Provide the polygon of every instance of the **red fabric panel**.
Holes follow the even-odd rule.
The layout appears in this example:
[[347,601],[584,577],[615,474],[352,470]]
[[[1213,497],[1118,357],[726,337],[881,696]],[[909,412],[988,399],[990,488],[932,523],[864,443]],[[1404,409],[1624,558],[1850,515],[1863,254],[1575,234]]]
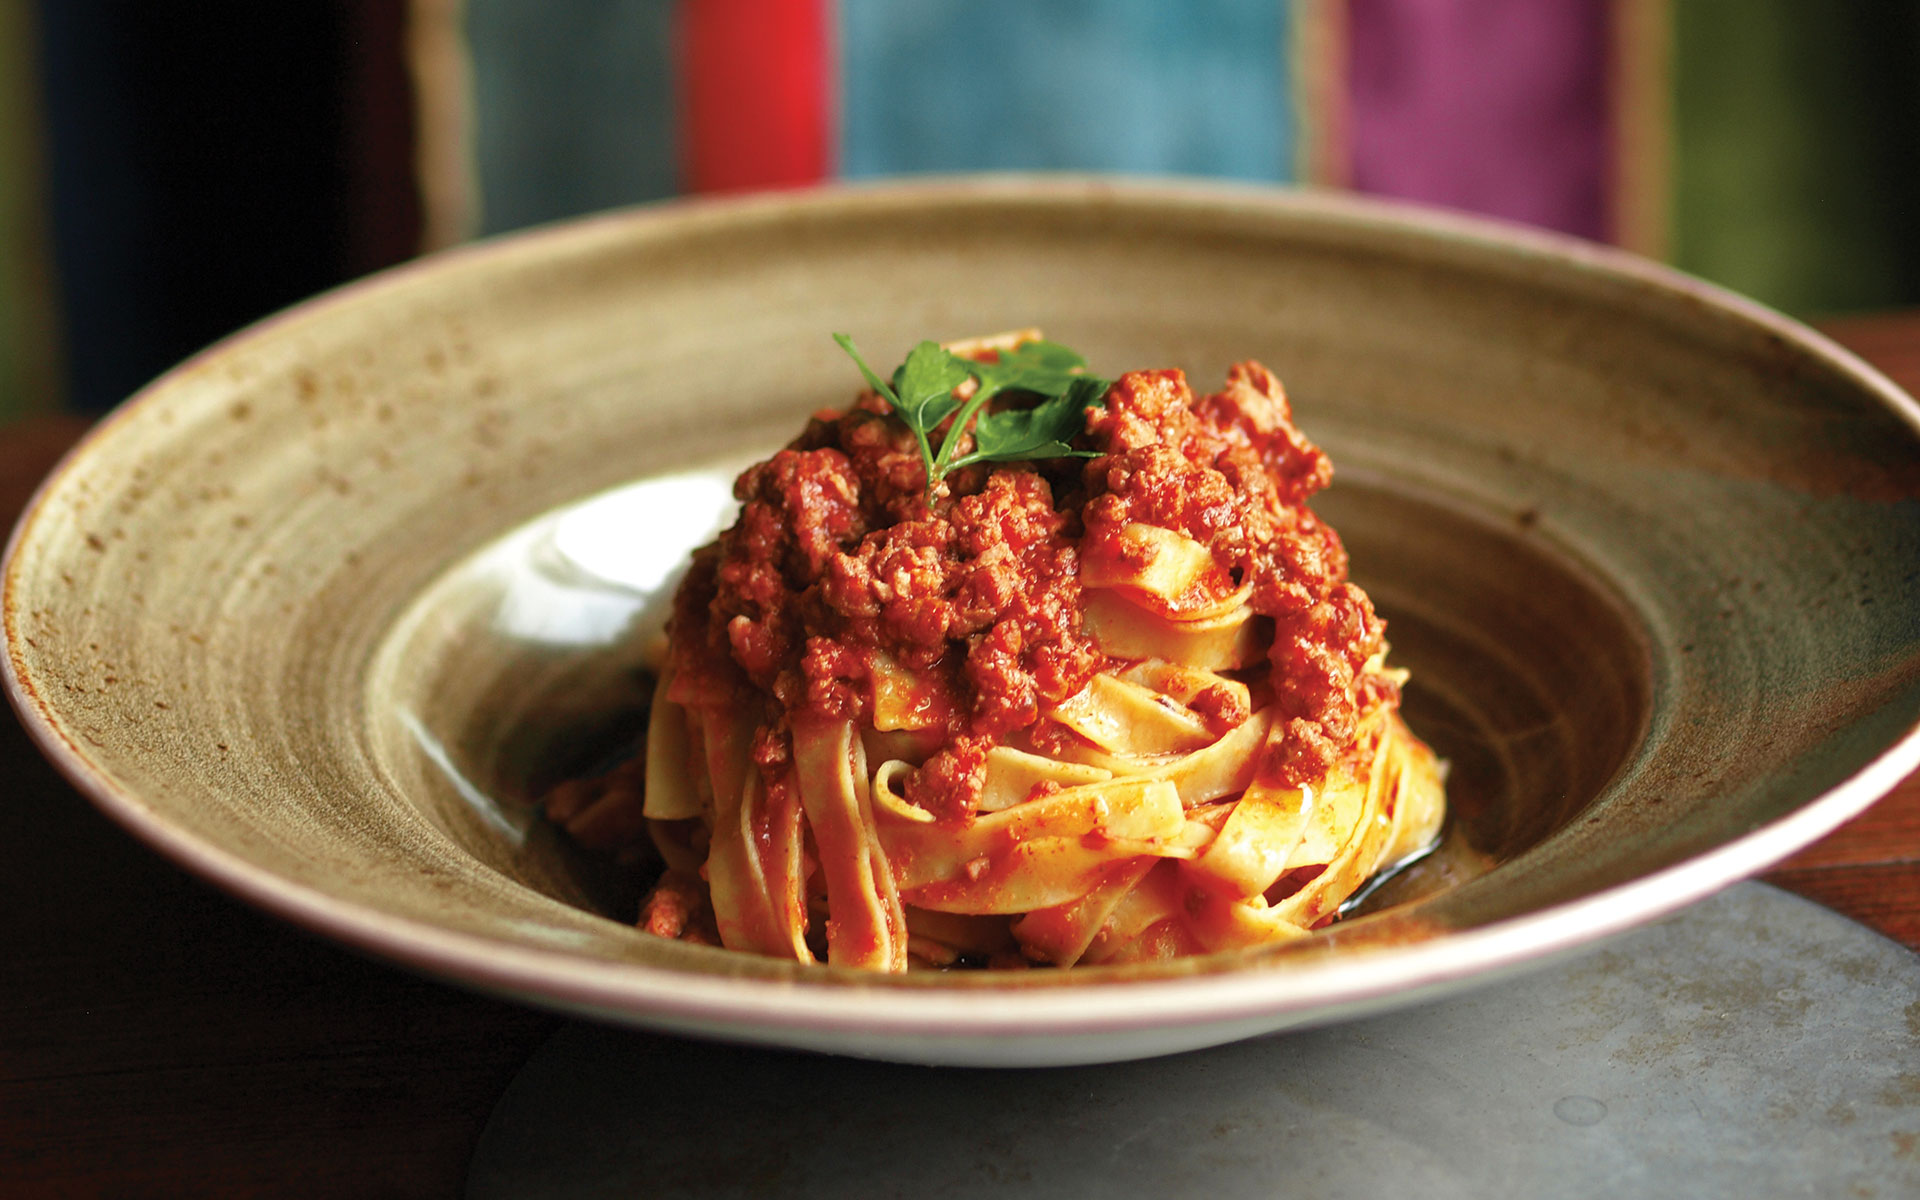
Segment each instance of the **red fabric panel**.
[[680,27],[683,184],[686,191],[705,192],[802,185],[821,181],[831,170],[829,0],[680,0]]

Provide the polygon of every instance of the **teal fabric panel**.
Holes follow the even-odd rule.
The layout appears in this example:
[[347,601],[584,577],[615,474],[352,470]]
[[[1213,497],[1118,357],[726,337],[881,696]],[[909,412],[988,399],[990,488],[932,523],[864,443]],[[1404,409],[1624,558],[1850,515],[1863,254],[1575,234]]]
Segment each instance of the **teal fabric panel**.
[[843,174],[860,178],[904,173],[1004,169],[1076,169],[1151,174],[1174,173],[1275,181],[1292,178],[1294,149],[1287,10],[1282,0],[877,0],[840,0]]
[[673,4],[665,0],[562,0],[466,0],[466,27],[473,77],[474,158],[480,193],[481,232],[491,233],[675,194],[679,180],[672,36]]

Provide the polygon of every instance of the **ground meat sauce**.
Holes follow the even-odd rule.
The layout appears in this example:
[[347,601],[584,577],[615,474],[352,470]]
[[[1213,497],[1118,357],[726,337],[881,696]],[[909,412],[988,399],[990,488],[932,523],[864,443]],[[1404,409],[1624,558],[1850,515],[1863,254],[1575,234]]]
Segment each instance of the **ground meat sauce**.
[[[678,596],[671,634],[676,699],[759,706],[760,723],[752,755],[772,787],[786,784],[793,719],[806,715],[866,722],[873,716],[874,673],[882,663],[916,677],[945,743],[908,783],[908,798],[941,817],[970,816],[985,778],[985,753],[1111,665],[1081,627],[1081,555],[1124,553],[1119,532],[1136,521],[1173,529],[1206,545],[1215,560],[1210,586],[1225,593],[1251,583],[1251,607],[1274,623],[1271,681],[1256,680],[1258,700],[1279,705],[1283,735],[1272,740],[1262,773],[1285,786],[1318,779],[1355,738],[1355,677],[1381,645],[1382,625],[1362,592],[1346,581],[1346,556],[1336,535],[1303,505],[1332,475],[1326,457],[1296,430],[1278,380],[1256,363],[1233,367],[1223,391],[1196,401],[1180,371],[1134,372],[1117,380],[1075,444],[1098,456],[970,467],[950,474],[930,506],[924,495],[925,469],[912,433],[870,392],[844,414],[823,413],[792,445],[743,473],[734,489],[744,508],[736,524],[697,556]],[[1246,716],[1197,699],[1209,723],[1229,724]],[[1043,725],[1029,734],[1040,741],[1062,734]]]
[[1268,679],[1285,734],[1272,740],[1263,775],[1287,787],[1321,778],[1354,741],[1358,714],[1354,685],[1366,662],[1383,646],[1383,627],[1364,592],[1347,580],[1347,557],[1339,538],[1304,503],[1331,480],[1331,463],[1294,425],[1280,381],[1256,362],[1233,366],[1224,390],[1196,401],[1179,371],[1134,372],[1120,379],[1087,424],[1091,445],[1107,454],[1089,465],[1085,518],[1088,553],[1121,553],[1103,546],[1134,521],[1175,529],[1207,545],[1226,583],[1252,582],[1251,608],[1275,622]]

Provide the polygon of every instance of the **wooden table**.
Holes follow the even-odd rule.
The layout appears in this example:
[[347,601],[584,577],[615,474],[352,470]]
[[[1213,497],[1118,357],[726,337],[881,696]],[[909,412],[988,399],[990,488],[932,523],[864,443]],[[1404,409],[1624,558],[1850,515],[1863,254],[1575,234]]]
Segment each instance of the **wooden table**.
[[[100,815],[41,760],[10,712],[0,718],[0,791],[14,826],[0,848],[0,1135],[0,1195],[357,1195],[456,1195],[475,1139],[504,1084],[560,1019],[425,981],[325,944],[224,897],[165,863]],[[1920,949],[1920,774],[1870,812],[1766,876]],[[46,419],[0,430],[0,528],[10,524],[36,481],[85,427],[75,419]],[[1828,330],[1920,394],[1920,314],[1831,322]]]

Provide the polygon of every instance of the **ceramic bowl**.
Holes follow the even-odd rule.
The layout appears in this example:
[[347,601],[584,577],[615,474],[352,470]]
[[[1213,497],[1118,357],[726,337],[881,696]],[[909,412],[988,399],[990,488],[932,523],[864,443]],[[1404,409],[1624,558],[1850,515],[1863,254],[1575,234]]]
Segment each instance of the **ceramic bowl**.
[[[541,1005],[664,1030],[912,1061],[1035,1065],[1147,1056],[1373,1011],[1479,983],[1661,915],[1767,866],[1858,812],[1920,762],[1920,409],[1887,381],[1821,337],[1773,313],[1662,268],[1584,244],[1379,203],[1251,188],[1005,177],[863,188],[638,209],[478,245],[365,280],[251,328],[168,374],[102,423],[50,479],[16,531],[4,572],[8,688],[30,731],[83,792],[157,851],[261,908],[404,966]],[[1107,371],[1176,364],[1209,389],[1236,359],[1261,358],[1287,381],[1301,425],[1334,456],[1338,480],[1323,500],[1413,677],[1409,721],[1452,761],[1452,819],[1442,851],[1325,935],[1276,950],[1125,969],[866,976],[652,939],[631,928],[632,881],[571,851],[532,811],[538,789],[632,734],[633,664],[683,554],[725,517],[728,473],[860,385],[828,333],[848,330],[876,362],[914,344],[1036,324]]]

